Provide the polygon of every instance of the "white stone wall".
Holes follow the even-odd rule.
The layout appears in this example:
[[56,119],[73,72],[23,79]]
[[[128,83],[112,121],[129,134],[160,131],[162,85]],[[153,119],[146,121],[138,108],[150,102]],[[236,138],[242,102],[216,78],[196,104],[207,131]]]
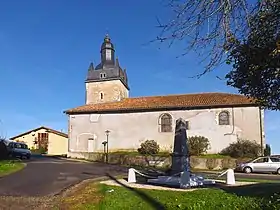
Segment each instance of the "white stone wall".
[[[118,114],[97,114],[69,115],[69,152],[103,152],[103,147],[102,142],[106,140],[105,130],[110,130],[109,139],[109,151],[124,150],[134,150],[138,148],[142,142],[148,139],[156,140],[159,143],[162,150],[171,150],[173,145],[174,132],[166,133],[160,132],[159,117],[164,113],[169,113],[173,119],[173,131],[174,131],[176,119],[181,117],[189,122],[189,129],[186,134],[189,136],[200,135],[208,138],[211,144],[211,148],[207,153],[216,153],[220,151],[231,143],[237,140],[237,137],[245,139],[254,140],[261,144],[259,108],[255,107],[247,107],[243,108],[208,109],[198,110],[194,110],[159,112],[122,113]],[[218,115],[222,110],[227,110],[230,114],[230,125],[218,125]],[[264,139],[262,144],[265,144]]]

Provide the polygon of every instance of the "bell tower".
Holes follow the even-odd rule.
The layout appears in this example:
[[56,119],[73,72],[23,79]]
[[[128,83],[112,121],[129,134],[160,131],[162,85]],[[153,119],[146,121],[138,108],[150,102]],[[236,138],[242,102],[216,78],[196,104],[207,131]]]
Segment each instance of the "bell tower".
[[113,44],[111,42],[110,38],[107,33],[104,39],[104,41],[101,46],[101,52],[100,50],[101,56],[101,62],[103,66],[106,65],[114,65],[115,63],[115,52]]
[[126,71],[126,69],[122,69],[119,63],[118,59],[115,59],[115,50],[110,38],[108,34],[107,34],[104,39],[103,43],[102,43],[100,52],[101,56],[101,61],[95,68],[93,64],[94,63],[90,63],[88,70],[86,81],[85,80],[86,86],[86,104],[94,104],[99,103],[119,101],[123,99],[129,97],[129,92],[128,81]]

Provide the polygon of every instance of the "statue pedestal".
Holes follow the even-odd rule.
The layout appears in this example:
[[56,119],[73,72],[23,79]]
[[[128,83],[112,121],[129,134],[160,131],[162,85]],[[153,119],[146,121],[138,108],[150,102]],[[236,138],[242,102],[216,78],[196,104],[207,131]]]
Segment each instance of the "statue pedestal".
[[185,189],[185,188],[196,187],[206,185],[211,185],[215,184],[215,181],[211,180],[204,179],[203,177],[197,176],[192,174],[191,175],[189,171],[184,171],[186,172],[182,172],[177,176],[160,176],[156,179],[148,179],[147,182],[153,184],[163,185],[173,187],[177,187]]
[[187,155],[183,154],[175,153],[173,153],[171,154],[172,158],[171,173],[172,175],[177,174],[181,173],[179,172],[190,171],[189,163],[189,159]]

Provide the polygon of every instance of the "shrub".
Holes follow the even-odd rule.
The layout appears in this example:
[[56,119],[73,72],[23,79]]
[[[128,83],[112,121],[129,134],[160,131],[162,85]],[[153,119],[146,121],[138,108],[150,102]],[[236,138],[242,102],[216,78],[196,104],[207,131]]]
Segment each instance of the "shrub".
[[266,146],[264,150],[264,155],[266,156],[270,156],[271,154],[271,149],[270,145],[266,144]]
[[8,151],[7,147],[3,141],[1,139],[0,142],[0,158],[1,160],[8,159],[8,155],[9,157],[8,152]]
[[247,157],[250,158],[254,158],[260,155],[261,150],[261,146],[257,143],[254,141],[238,139],[237,142],[232,143],[227,147],[223,149],[223,150],[219,153],[223,155],[228,155],[234,158],[243,158]]
[[33,153],[40,154],[46,154],[47,153],[47,149],[43,147],[41,147],[37,149],[32,148],[31,150]]
[[206,153],[207,151],[210,147],[210,143],[208,139],[208,138],[201,136],[192,136],[187,139],[187,142],[189,154],[191,156],[197,156]]
[[145,142],[141,143],[140,148],[138,148],[138,152],[141,154],[149,155],[158,154],[159,152],[159,146],[156,141],[152,140],[146,140]]

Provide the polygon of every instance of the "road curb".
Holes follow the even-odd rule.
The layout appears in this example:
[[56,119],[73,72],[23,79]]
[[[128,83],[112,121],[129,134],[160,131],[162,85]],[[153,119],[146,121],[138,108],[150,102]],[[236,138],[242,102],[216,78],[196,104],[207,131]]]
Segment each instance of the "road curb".
[[49,155],[44,154],[41,156],[45,157],[59,159],[63,160],[67,160],[79,162],[83,162],[92,163],[93,161],[86,160],[73,158],[62,157]]
[[61,159],[73,161],[80,162],[91,163],[95,162],[93,161],[86,160],[71,158],[61,158]]

